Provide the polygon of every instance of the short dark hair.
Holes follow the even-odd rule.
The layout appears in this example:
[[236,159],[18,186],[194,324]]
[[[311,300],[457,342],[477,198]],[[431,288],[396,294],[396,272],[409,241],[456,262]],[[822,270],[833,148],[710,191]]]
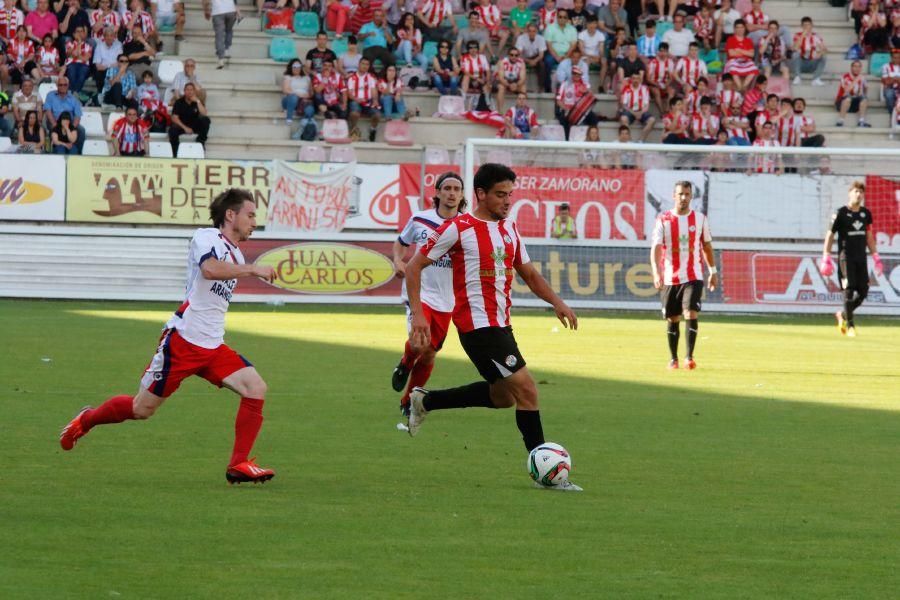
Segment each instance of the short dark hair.
[[762,83],[767,83],[768,79],[765,75],[759,74],[756,80],[756,84],[758,85]]
[[507,181],[515,182],[516,178],[515,172],[507,166],[496,163],[484,163],[478,170],[474,176],[473,186],[475,190],[481,189],[487,192],[491,190],[496,184]]
[[774,98],[778,99],[778,95],[773,93],[771,93],[767,95],[766,100],[767,102],[773,98]]
[[699,85],[700,81],[701,82],[707,85],[709,85],[709,81],[707,77],[701,77],[697,80]]
[[353,35],[349,35],[347,39],[348,45],[351,44],[358,44],[358,38]]
[[768,25],[772,25],[773,24],[780,27],[780,25],[778,21],[773,19],[769,21]]
[[813,22],[811,18],[812,17],[806,16],[801,19],[801,24],[808,22],[811,23]]
[[798,98],[794,98],[792,104],[794,104],[795,105],[798,101],[802,103],[803,103],[804,108],[806,107],[806,103],[805,98],[801,97],[796,97]]
[[645,24],[645,30],[651,28],[655,28],[656,26],[656,21],[653,19],[648,19]]
[[668,51],[669,49],[669,44],[666,42],[661,42],[658,46],[658,51],[660,50],[664,50]]
[[693,192],[693,183],[688,180],[680,180],[676,181],[673,187],[673,190],[678,187],[687,188]]
[[152,78],[155,76],[151,70],[144,70],[141,75],[142,80],[143,79],[147,77],[148,75]]
[[249,201],[254,202],[254,198],[248,190],[237,188],[229,188],[217,196],[209,206],[210,216],[214,226],[218,228],[225,224],[225,217],[228,210],[239,211],[245,201]]
[[624,129],[624,131],[628,131],[630,134],[630,127],[627,125],[623,124],[619,126],[618,132],[621,133]]
[[700,100],[699,104],[702,106],[708,105],[712,105],[712,100],[711,98],[707,96],[703,96]]
[[733,81],[733,75],[729,73],[724,73],[721,79],[722,82],[727,81]]

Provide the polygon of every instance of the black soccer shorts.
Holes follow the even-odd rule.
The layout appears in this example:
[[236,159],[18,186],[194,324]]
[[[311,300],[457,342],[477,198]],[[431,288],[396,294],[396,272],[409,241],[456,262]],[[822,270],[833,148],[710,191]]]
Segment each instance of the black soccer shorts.
[[670,285],[664,286],[661,293],[662,311],[665,318],[679,316],[688,311],[700,312],[703,289],[703,281],[697,280],[682,284]]
[[476,329],[466,333],[460,333],[459,336],[462,347],[483,378],[489,383],[494,383],[500,379],[507,378],[525,366],[526,362],[519,351],[511,326],[505,327],[488,327]]
[[850,290],[867,291],[869,287],[869,278],[868,263],[866,257],[858,258],[850,258],[843,252],[839,254],[838,263],[838,275],[842,290]]

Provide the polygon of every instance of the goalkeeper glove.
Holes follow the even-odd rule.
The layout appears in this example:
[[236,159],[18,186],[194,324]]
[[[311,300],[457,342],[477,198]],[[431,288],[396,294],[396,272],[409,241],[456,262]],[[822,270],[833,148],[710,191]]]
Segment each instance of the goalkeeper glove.
[[877,253],[873,253],[872,257],[873,259],[874,272],[879,276],[883,275],[884,268],[882,261]]
[[834,272],[834,264],[830,255],[824,254],[820,263],[819,268],[821,274],[827,277],[832,275]]

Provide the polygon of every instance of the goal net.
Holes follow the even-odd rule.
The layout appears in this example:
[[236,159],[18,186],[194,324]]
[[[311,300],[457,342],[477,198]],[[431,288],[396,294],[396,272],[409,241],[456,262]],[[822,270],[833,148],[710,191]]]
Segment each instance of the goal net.
[[[705,306],[721,312],[833,312],[843,300],[837,274],[825,278],[818,270],[824,237],[834,210],[845,203],[851,182],[862,181],[866,184],[865,206],[872,212],[877,245],[885,271],[876,275],[870,258],[870,292],[862,312],[900,315],[900,150],[885,149],[781,148],[529,141],[496,139],[471,139],[466,143],[463,170],[471,203],[473,173],[483,161],[507,164],[518,173],[510,216],[528,243],[530,256],[555,291],[574,306],[659,310],[658,294],[653,285],[650,262],[650,239],[657,214],[671,208],[674,183],[685,179],[693,184],[693,208],[709,215],[722,285],[705,298]],[[541,305],[519,280],[513,288],[519,305]],[[573,225],[556,220],[566,206]]]

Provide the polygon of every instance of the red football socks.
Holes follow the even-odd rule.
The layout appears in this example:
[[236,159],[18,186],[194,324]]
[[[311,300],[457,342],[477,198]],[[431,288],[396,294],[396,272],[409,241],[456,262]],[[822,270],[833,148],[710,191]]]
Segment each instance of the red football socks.
[[423,364],[421,361],[417,361],[411,371],[409,381],[404,394],[401,400],[401,404],[406,405],[409,401],[409,395],[414,387],[423,387],[427,382],[431,374],[434,367],[434,363]]
[[413,350],[408,340],[405,344],[404,353],[401,359],[401,364],[411,370],[415,362],[418,357],[418,353]]
[[237,414],[235,424],[235,440],[229,466],[233,466],[247,460],[251,450],[263,423],[263,417],[262,412],[264,400],[260,399],[242,398]]
[[128,420],[134,419],[133,406],[133,396],[123,395],[119,395],[111,398],[98,407],[87,411],[82,415],[81,420],[83,431],[86,432],[96,425],[119,423]]

